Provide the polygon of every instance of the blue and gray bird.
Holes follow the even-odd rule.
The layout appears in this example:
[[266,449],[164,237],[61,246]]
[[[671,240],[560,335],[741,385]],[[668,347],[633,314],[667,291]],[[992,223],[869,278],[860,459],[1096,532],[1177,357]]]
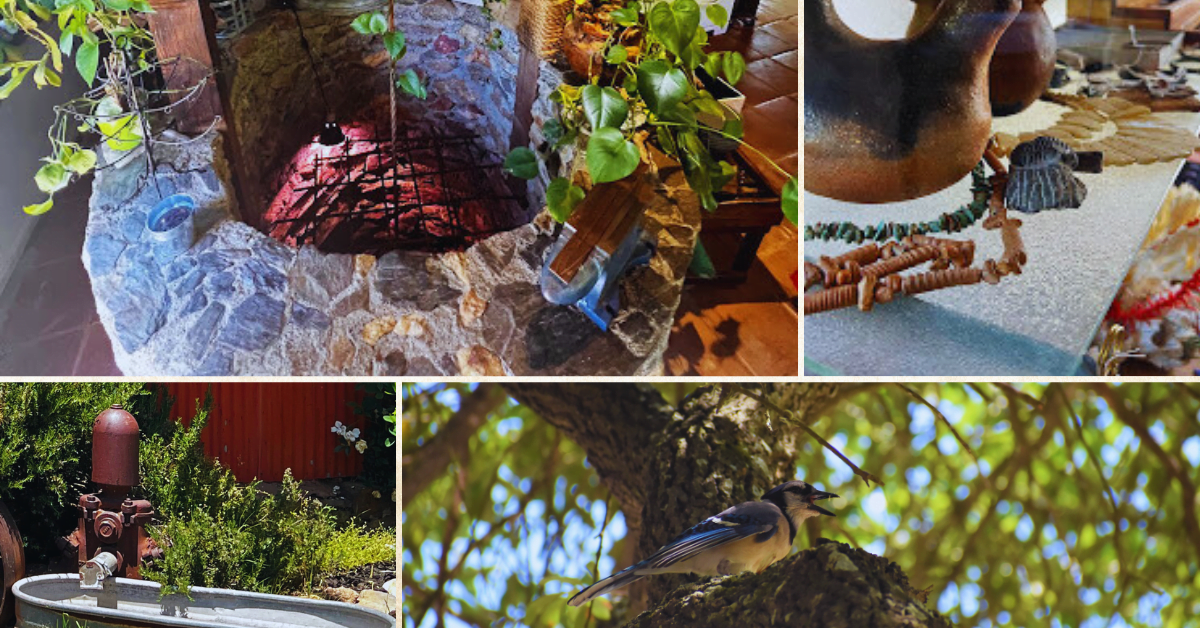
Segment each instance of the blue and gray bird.
[[579,606],[598,596],[628,585],[647,576],[671,573],[693,573],[710,576],[727,575],[748,571],[759,572],[788,555],[800,524],[808,518],[822,514],[832,516],[837,515],[816,504],[817,501],[839,496],[815,488],[802,481],[790,481],[774,488],[764,494],[761,501],[743,503],[728,509],[692,527],[645,559],[584,589],[569,600],[570,606]]

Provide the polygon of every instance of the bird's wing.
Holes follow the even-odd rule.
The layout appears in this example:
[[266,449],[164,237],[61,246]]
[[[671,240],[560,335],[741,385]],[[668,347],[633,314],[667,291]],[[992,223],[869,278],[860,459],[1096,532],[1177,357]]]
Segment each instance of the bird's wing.
[[731,508],[692,527],[637,565],[638,569],[662,569],[694,557],[701,553],[731,542],[760,534],[777,532],[782,513],[772,504],[761,502],[748,502]]
[[577,607],[598,596],[628,585],[641,579],[725,544],[759,534],[767,534],[761,541],[769,540],[778,531],[784,514],[774,505],[768,502],[747,502],[729,509],[694,526],[673,540],[646,559],[594,584],[573,596],[567,604]]

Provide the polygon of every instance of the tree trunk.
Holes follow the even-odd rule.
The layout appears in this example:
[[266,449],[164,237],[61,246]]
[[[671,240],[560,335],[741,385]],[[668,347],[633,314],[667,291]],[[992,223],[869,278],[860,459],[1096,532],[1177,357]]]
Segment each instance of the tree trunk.
[[[808,437],[771,414],[756,401],[729,388],[705,387],[687,397],[676,412],[649,386],[603,384],[505,384],[509,393],[582,447],[604,483],[620,501],[640,557],[647,556],[693,524],[738,503],[759,500],[768,489],[794,478],[800,447]],[[809,423],[840,394],[837,384],[749,385],[780,406],[795,413],[795,418]],[[630,616],[650,607],[655,614],[670,611],[663,603],[681,584],[699,582],[706,592],[711,585],[699,576],[667,575],[649,577],[629,587]],[[772,598],[786,605],[772,608],[784,617],[804,609],[791,598],[772,592],[779,584],[770,587]],[[745,577],[748,582],[789,580],[793,572],[779,569]],[[759,626],[740,620],[733,623],[713,623],[708,625]],[[799,564],[800,559],[790,560],[786,564]]]
[[923,598],[928,594],[913,590],[900,567],[886,559],[841,543],[820,539],[815,548],[804,550],[773,565],[760,574],[749,573],[721,578],[715,578],[680,587],[661,599],[655,608],[638,616],[625,628],[704,628],[786,626],[821,626],[829,628],[881,628],[948,627],[952,625],[946,618],[926,608]]

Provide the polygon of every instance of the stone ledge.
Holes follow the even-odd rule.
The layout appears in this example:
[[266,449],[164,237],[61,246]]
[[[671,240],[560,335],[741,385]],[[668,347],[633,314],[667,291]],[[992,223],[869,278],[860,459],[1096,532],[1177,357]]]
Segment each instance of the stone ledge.
[[633,270],[622,286],[622,311],[607,334],[599,331],[577,310],[545,303],[537,284],[538,272],[554,237],[551,220],[544,213],[532,224],[487,239],[462,252],[435,254],[396,251],[379,257],[327,254],[308,247],[293,250],[231,217],[227,184],[218,177],[211,142],[202,141],[180,146],[157,146],[158,180],[163,195],[185,190],[197,198],[197,243],[169,264],[156,261],[144,222],[146,210],[160,197],[154,184],[136,188],[146,163],[136,156],[96,174],[83,256],[102,322],[111,339],[118,366],[126,375],[263,376],[312,375],[398,376],[481,375],[653,375],[662,371],[662,360],[697,231],[700,211],[679,170],[663,170],[666,183],[643,218],[643,226],[659,240],[659,250],[649,267]]

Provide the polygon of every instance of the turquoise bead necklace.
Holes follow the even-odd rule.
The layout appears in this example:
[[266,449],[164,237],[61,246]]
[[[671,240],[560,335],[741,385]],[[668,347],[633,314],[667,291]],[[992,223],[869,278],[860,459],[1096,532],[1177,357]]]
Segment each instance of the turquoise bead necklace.
[[933,233],[953,233],[963,230],[978,221],[987,211],[992,188],[982,162],[972,170],[972,185],[973,201],[954,212],[943,213],[938,219],[920,223],[901,223],[882,221],[876,226],[861,227],[848,221],[828,223],[817,223],[805,226],[805,240],[840,240],[854,244],[859,244],[865,241],[883,241],[891,239],[900,240],[910,235],[923,235]]

